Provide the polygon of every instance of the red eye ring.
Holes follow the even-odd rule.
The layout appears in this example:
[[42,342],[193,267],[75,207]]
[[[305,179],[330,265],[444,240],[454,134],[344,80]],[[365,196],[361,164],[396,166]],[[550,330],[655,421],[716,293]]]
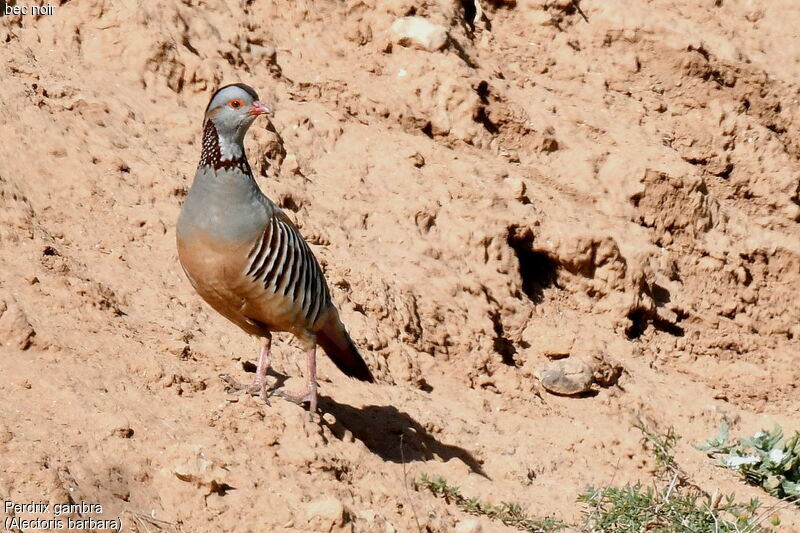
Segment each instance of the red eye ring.
[[228,102],[229,106],[234,109],[238,109],[244,106],[244,103],[239,99],[233,99]]

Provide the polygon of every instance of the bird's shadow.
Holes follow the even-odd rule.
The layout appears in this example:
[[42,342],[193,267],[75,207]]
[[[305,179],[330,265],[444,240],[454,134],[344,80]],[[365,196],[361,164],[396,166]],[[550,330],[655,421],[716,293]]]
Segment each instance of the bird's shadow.
[[342,439],[347,429],[371,451],[386,461],[397,463],[432,460],[437,456],[446,461],[456,457],[465,463],[473,472],[490,479],[480,464],[469,451],[461,447],[440,442],[409,414],[389,405],[371,405],[360,408],[338,403],[329,397],[320,397],[320,408],[322,412],[329,412],[336,418],[334,423],[323,422],[337,438]]
[[[445,461],[455,458],[459,459],[469,467],[471,471],[489,479],[479,462],[466,449],[453,445],[442,443],[429,433],[423,426],[407,413],[389,405],[382,406],[372,405],[361,408],[339,403],[331,398],[319,395],[319,407],[322,412],[329,412],[334,416],[335,422],[331,424],[322,417],[322,423],[328,427],[337,439],[342,439],[347,429],[356,438],[364,443],[368,449],[384,460],[398,463],[433,460],[436,455]],[[270,367],[267,374],[276,379],[270,386],[272,391],[280,389],[287,380],[287,376]],[[255,372],[255,365],[247,362],[242,365],[245,372]],[[232,381],[228,376],[227,383]]]

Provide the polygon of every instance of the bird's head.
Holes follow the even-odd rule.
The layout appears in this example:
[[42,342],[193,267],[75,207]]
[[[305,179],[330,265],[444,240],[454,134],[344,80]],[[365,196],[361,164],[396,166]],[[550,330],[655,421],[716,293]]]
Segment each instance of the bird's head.
[[259,115],[272,113],[271,109],[260,101],[255,90],[245,84],[237,83],[222,87],[214,93],[205,111],[204,124],[211,122],[216,130],[223,153],[224,160],[226,147],[241,146],[246,132],[253,122]]

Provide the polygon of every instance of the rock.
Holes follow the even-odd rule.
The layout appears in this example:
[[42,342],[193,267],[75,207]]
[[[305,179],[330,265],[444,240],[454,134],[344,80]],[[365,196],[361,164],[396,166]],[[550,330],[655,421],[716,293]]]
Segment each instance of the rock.
[[175,339],[177,340],[172,340],[166,343],[163,348],[166,352],[179,357],[182,359],[186,359],[190,352],[190,346],[183,340]]
[[131,427],[127,425],[119,426],[112,430],[111,435],[121,438],[128,439],[132,438],[135,432]]
[[422,168],[425,164],[425,160],[423,156],[418,152],[414,152],[408,156],[409,159],[416,168]]
[[35,332],[25,314],[13,299],[6,301],[0,299],[0,345],[14,347],[24,350],[31,346]]
[[414,16],[399,18],[391,26],[392,41],[402,46],[413,47],[432,52],[442,49],[447,44],[448,36],[446,29],[442,26],[434,24],[422,17]]
[[454,531],[456,533],[482,533],[483,531],[482,525],[480,523],[477,519],[471,518],[473,519],[466,519],[461,521],[455,526]]
[[507,183],[515,199],[521,201],[526,198],[526,184],[521,178],[515,177],[513,178],[508,178]]
[[285,158],[282,167],[286,169],[289,173],[293,174],[297,174],[301,171],[300,165],[297,158],[295,154],[288,154]]
[[342,526],[346,521],[346,513],[344,505],[338,498],[329,497],[313,501],[306,505],[306,513],[307,521],[315,526],[313,530],[323,530],[328,531],[334,526]]
[[615,361],[611,361],[602,356],[595,356],[593,367],[593,382],[602,387],[610,387],[616,385],[624,371],[624,367]]
[[0,445],[6,444],[11,441],[14,437],[13,433],[6,427],[0,424]]
[[579,358],[570,357],[549,362],[538,369],[535,375],[549,392],[562,395],[575,395],[583,393],[589,390],[593,382],[594,369],[591,365]]
[[184,446],[177,450],[174,457],[172,472],[178,479],[206,490],[208,494],[214,493],[223,494],[232,487],[225,480],[229,474],[225,465],[208,458],[199,448]]

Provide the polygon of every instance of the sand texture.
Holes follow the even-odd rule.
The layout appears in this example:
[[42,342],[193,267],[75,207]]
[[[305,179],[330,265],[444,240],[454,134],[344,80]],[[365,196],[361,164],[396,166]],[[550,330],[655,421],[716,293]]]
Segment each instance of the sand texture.
[[[533,515],[580,523],[578,496],[585,486],[648,481],[654,466],[630,423],[637,415],[662,432],[671,426],[682,436],[675,458],[703,490],[776,501],[694,450],[727,419],[735,436],[780,424],[789,432],[800,427],[800,10],[797,0],[583,0],[578,11],[571,0],[339,0],[155,0],[151,2],[76,0],[56,2],[54,14],[0,16],[0,420],[0,500],[101,503],[106,517],[122,517],[127,531],[238,532],[430,532],[515,530],[468,514],[410,485],[422,473],[442,476],[466,493],[491,501],[520,501]],[[177,260],[174,225],[199,159],[203,110],[216,87],[239,80],[254,87],[276,115],[256,121],[245,144],[262,191],[288,211],[320,260],[343,319],[378,383],[352,381],[320,357],[321,420],[312,422],[298,405],[227,393],[219,373],[250,381],[259,344],[206,306],[192,289]],[[275,370],[292,390],[302,386],[303,353],[293,338],[279,334],[273,343]],[[781,512],[786,531],[800,531],[800,511]]]

